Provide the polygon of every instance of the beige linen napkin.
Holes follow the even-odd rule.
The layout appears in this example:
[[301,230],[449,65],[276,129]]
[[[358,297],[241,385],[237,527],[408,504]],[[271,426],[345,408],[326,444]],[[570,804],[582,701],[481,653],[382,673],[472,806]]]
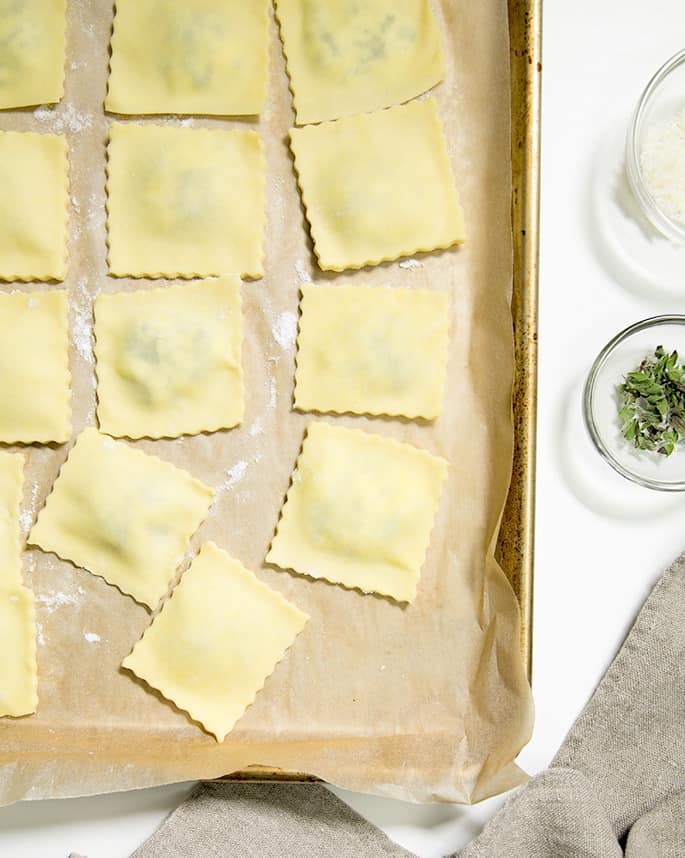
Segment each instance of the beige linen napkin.
[[[462,858],[675,858],[685,858],[685,553],[661,578],[644,605],[626,641],[549,768],[512,795],[478,838],[458,854]],[[242,784],[214,782],[202,784],[131,858],[306,858],[373,858],[410,855],[320,785]]]

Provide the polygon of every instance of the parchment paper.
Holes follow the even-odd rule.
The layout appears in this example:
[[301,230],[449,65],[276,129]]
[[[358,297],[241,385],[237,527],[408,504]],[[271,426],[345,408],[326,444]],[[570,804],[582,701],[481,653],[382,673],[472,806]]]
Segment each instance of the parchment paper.
[[[37,594],[40,708],[34,717],[0,720],[0,802],[102,792],[226,774],[254,763],[314,774],[341,786],[418,801],[476,801],[517,784],[524,777],[512,761],[531,733],[531,696],[519,658],[519,614],[514,594],[492,556],[512,462],[511,384],[512,375],[509,68],[506,0],[435,2],[448,56],[448,78],[435,90],[470,234],[465,247],[349,274],[321,274],[315,265],[285,136],[294,116],[275,22],[271,23],[270,90],[266,109],[257,126],[268,151],[268,219],[265,278],[244,284],[247,414],[240,429],[168,441],[141,441],[134,445],[176,463],[222,491],[209,516],[193,540],[192,550],[211,538],[312,616],[311,622],[223,746],[118,668],[151,619],[147,611],[99,578],[34,548],[25,552],[24,575]],[[449,459],[451,467],[415,602],[410,607],[262,566],[308,421],[315,418],[353,426],[414,443]],[[452,297],[452,331],[444,414],[433,424],[355,416],[318,418],[291,411],[299,285],[312,280],[446,289]],[[71,302],[74,433],[94,423],[95,398],[91,328],[92,298],[96,293],[150,287],[150,282],[107,277],[105,259],[105,146],[109,119],[103,115],[112,9],[106,0],[69,0],[65,98],[57,108],[1,113],[0,128],[64,132],[69,138],[71,195],[68,288]],[[68,446],[26,448],[25,531],[36,517],[67,454]],[[244,123],[209,119],[143,119],[199,126],[244,127]],[[2,284],[0,288],[32,291],[56,284]]]

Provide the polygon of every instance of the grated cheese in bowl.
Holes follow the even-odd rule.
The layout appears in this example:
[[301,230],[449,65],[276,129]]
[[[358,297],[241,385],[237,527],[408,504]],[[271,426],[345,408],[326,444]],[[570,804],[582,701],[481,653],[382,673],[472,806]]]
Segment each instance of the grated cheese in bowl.
[[655,203],[666,216],[685,227],[685,106],[669,120],[657,123],[647,130],[640,156],[640,164],[644,182]]

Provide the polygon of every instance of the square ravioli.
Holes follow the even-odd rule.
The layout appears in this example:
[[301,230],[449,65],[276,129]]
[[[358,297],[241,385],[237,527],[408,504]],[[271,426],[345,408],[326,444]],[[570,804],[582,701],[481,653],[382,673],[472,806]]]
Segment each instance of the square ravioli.
[[21,572],[21,540],[20,513],[22,498],[24,457],[20,454],[16,454],[0,451],[0,589],[20,586],[22,581]]
[[428,290],[362,286],[303,285],[294,404],[299,410],[324,412],[397,415],[434,419],[441,411],[446,372],[448,336],[448,306],[446,293]]
[[66,138],[62,135],[25,132],[0,131],[0,263],[0,280],[61,280],[65,277],[67,246],[68,164]]
[[369,593],[380,593],[401,602],[411,602],[415,595],[448,466],[446,461],[418,448],[387,438],[324,423],[310,423],[279,523],[266,560],[281,568]]
[[240,279],[235,276],[183,285],[98,296],[95,301],[95,328],[97,371],[98,418],[101,430],[113,436],[136,438],[174,437],[236,426],[243,417],[242,334]]
[[464,239],[463,215],[456,191],[435,101],[428,99],[375,113],[292,130],[290,134],[298,180],[319,266],[326,270],[355,269],[423,251],[447,248]]
[[309,618],[277,592],[269,588],[239,562],[209,541],[204,545],[172,594],[122,665],[190,715],[221,742],[255,698]]
[[189,277],[231,273],[258,278],[263,275],[263,246],[265,223],[265,163],[263,142],[252,130],[198,129],[167,126],[112,123],[110,130],[107,173],[109,269],[114,276]]
[[29,542],[101,577],[141,603],[154,607],[166,593],[177,568],[189,546],[190,539],[205,517],[213,500],[213,491],[180,468],[99,433],[90,427],[78,437],[30,534]]
[[0,109],[14,108],[56,103],[62,98],[64,82],[66,0],[0,0]]
[[0,587],[0,680],[0,717],[8,716],[19,717],[31,714],[37,710],[36,626],[34,596],[30,590],[21,586],[10,588]]
[[0,380],[0,443],[64,443],[70,438],[71,429],[68,314],[67,292],[60,290],[23,293],[0,294]]
[[372,111],[407,101],[431,88],[445,76],[445,63],[439,31],[428,0],[330,0],[276,0],[276,8],[290,78],[297,123],[301,125]]
[[105,106],[108,111],[123,114],[195,114],[233,116],[259,114],[263,107],[266,95],[268,60],[268,0],[185,0],[181,3],[176,0],[117,0],[111,47],[110,74]]

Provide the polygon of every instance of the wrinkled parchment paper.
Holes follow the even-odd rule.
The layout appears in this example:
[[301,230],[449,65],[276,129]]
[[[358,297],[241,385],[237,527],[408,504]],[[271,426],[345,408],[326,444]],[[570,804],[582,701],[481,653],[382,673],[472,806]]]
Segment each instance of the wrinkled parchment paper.
[[[512,374],[509,82],[506,0],[435,2],[448,56],[448,78],[435,90],[470,234],[465,247],[348,274],[321,274],[314,262],[285,136],[294,116],[275,22],[271,23],[269,104],[257,125],[268,151],[268,219],[265,278],[244,284],[247,413],[240,429],[168,441],[141,441],[134,445],[175,463],[219,490],[218,500],[191,544],[193,553],[204,540],[213,539],[313,618],[223,746],[118,668],[151,619],[147,611],[99,578],[34,548],[25,552],[24,575],[37,594],[40,707],[35,717],[0,720],[0,802],[110,791],[222,775],[255,763],[310,773],[338,785],[416,801],[475,801],[518,784],[524,777],[512,761],[529,737],[532,720],[530,692],[519,660],[519,611],[512,591],[492,555],[512,462],[511,384]],[[314,417],[353,426],[419,445],[450,460],[451,466],[415,603],[408,607],[262,566],[308,421]],[[306,280],[446,289],[452,298],[452,330],[444,414],[433,424],[379,418],[314,416],[291,412],[299,285]],[[0,129],[60,131],[69,137],[71,196],[68,288],[71,308],[74,432],[94,423],[95,398],[91,327],[92,299],[96,293],[150,287],[150,282],[107,277],[105,261],[105,146],[109,119],[103,115],[112,9],[106,0],[69,0],[65,99],[57,108],[0,113]],[[69,446],[26,448],[25,531],[43,506]],[[245,123],[207,119],[143,119],[192,126],[245,127]],[[55,288],[55,284],[4,284],[2,290]]]

